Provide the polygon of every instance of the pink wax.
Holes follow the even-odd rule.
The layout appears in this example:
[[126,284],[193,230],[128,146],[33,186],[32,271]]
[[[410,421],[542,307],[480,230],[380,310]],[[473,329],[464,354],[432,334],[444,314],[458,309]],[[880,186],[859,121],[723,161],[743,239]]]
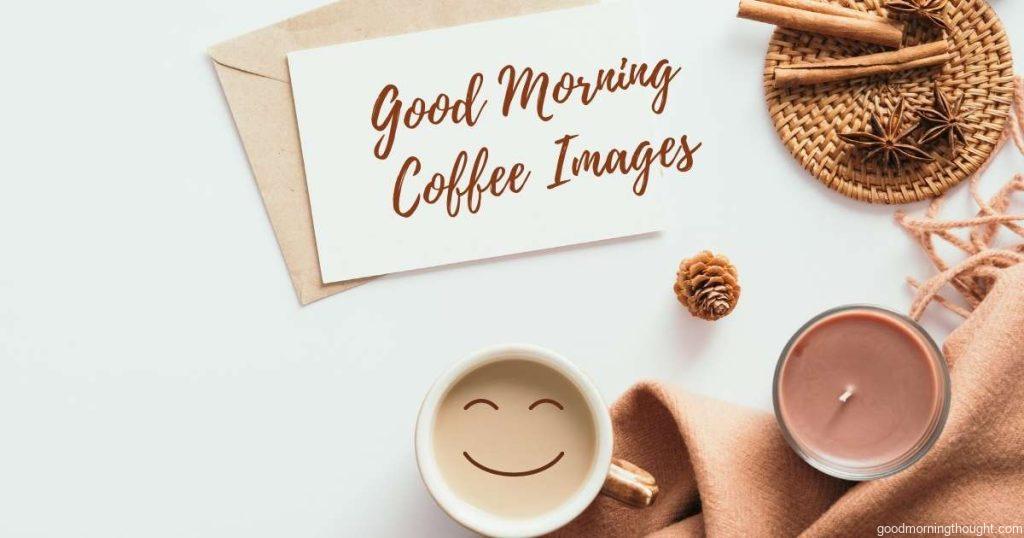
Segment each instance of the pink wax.
[[948,375],[942,355],[923,330],[903,316],[874,307],[848,307],[831,311],[813,320],[794,337],[781,358],[776,374],[775,400],[777,417],[791,444],[809,463],[828,473],[851,479],[868,479],[891,474],[909,465],[926,452],[943,427],[948,406]]

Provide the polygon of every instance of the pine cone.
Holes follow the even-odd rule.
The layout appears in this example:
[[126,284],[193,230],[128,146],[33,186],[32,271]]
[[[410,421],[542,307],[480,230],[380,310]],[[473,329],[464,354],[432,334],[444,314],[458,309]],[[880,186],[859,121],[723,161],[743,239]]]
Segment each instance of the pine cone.
[[737,270],[725,256],[716,255],[709,251],[705,251],[692,258],[684,260],[680,265],[674,289],[679,301],[686,306],[692,315],[707,320],[714,321],[731,313],[738,301],[741,289],[738,282]]

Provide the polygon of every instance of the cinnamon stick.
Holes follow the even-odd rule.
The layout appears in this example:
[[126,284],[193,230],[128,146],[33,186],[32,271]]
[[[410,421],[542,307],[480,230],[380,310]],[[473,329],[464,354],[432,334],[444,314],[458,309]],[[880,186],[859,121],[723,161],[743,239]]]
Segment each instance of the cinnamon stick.
[[774,70],[774,86],[779,87],[788,87],[823,83],[882,74],[889,74],[910,69],[940,65],[948,61],[951,57],[946,40],[942,40],[892,51],[835,60],[779,66]]
[[900,24],[885,18],[842,7],[830,5],[816,0],[740,0],[738,17],[768,23],[787,28],[812,32],[845,39],[851,39],[898,49],[902,42],[904,27]]
[[820,0],[761,0],[763,2],[825,14],[829,14],[862,19],[889,24],[898,28],[902,32],[904,26],[900,23],[884,17],[863,11],[836,5]]

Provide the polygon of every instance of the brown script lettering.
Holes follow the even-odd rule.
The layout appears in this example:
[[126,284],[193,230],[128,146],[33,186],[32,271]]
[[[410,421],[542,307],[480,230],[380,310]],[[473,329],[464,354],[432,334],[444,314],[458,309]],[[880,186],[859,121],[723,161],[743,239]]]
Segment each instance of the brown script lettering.
[[464,123],[471,128],[476,124],[487,103],[486,99],[474,110],[474,102],[479,94],[484,78],[481,73],[476,73],[470,78],[465,98],[453,100],[446,94],[439,94],[429,107],[423,98],[416,97],[403,112],[403,101],[399,99],[399,89],[393,84],[386,85],[378,95],[371,114],[371,124],[377,131],[382,133],[374,148],[374,155],[381,160],[387,159],[393,147],[400,123],[409,129],[415,129],[425,120],[434,125],[438,125],[445,121],[450,113],[452,124]]
[[535,72],[530,66],[518,71],[515,66],[505,65],[498,74],[498,84],[505,84],[505,94],[502,106],[502,114],[507,117],[515,103],[524,111],[533,104],[537,117],[543,121],[549,121],[554,115],[547,111],[548,99],[562,105],[576,94],[583,105],[590,105],[601,92],[611,93],[628,90],[635,85],[656,90],[650,109],[656,114],[662,114],[667,104],[670,84],[680,71],[679,67],[673,68],[667,59],[660,60],[653,67],[645,63],[629,63],[628,58],[622,58],[618,68],[600,69],[592,81],[568,72],[563,73],[552,86],[552,76],[545,72]]
[[492,169],[488,175],[486,168],[489,157],[489,149],[484,147],[478,150],[464,185],[463,182],[469,158],[468,152],[464,150],[459,152],[448,175],[441,173],[434,173],[409,203],[403,204],[402,197],[406,179],[418,176],[422,168],[420,160],[414,156],[408,157],[402,167],[394,184],[392,205],[395,212],[402,217],[410,218],[422,201],[427,204],[435,204],[443,198],[448,215],[453,218],[459,215],[464,199],[466,209],[471,213],[477,213],[480,209],[484,195],[499,197],[507,190],[513,193],[519,193],[524,187],[531,174],[522,163],[516,163],[509,168],[499,166]]
[[[674,168],[680,172],[688,172],[692,167],[694,153],[701,147],[702,143],[691,146],[687,135],[677,138],[665,138],[658,147],[647,141],[640,142],[632,151],[614,148],[604,152],[585,149],[571,159],[569,170],[574,178],[586,173],[599,177],[608,174],[620,173],[624,175],[637,171],[633,186],[633,193],[640,197],[646,192],[652,167],[657,164],[664,168]],[[554,142],[559,148],[558,161],[553,180],[546,188],[553,189],[570,182],[565,176],[565,165],[571,142],[579,135],[566,135]]]

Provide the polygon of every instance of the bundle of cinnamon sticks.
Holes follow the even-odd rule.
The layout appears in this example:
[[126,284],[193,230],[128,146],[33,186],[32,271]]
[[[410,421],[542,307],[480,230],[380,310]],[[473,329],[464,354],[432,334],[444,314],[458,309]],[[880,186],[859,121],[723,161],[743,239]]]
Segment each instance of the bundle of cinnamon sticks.
[[815,0],[740,0],[738,17],[777,25],[782,27],[885,46],[896,50],[837,60],[779,66],[775,71],[774,83],[776,87],[788,87],[823,83],[897,72],[917,68],[940,65],[951,59],[945,40],[901,49],[905,27],[902,23],[880,16]]

